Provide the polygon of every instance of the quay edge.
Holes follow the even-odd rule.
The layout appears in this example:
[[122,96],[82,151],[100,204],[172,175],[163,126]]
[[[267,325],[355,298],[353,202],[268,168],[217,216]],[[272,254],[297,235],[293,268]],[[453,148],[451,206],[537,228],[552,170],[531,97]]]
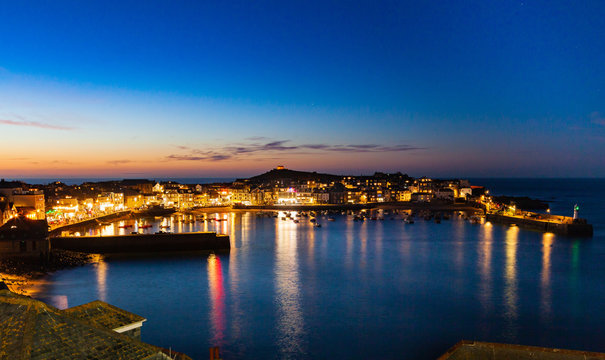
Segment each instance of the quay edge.
[[545,232],[550,232],[556,234],[567,236],[589,237],[593,237],[593,228],[591,224],[575,222],[568,223],[566,222],[557,222],[540,220],[515,216],[509,216],[505,215],[488,213],[485,220],[495,223],[515,225],[520,226],[518,227]]
[[96,254],[123,254],[176,252],[203,251],[226,251],[230,250],[230,239],[228,235],[221,235],[214,232],[194,232],[190,233],[135,234],[108,236],[53,237],[50,238],[51,248]]

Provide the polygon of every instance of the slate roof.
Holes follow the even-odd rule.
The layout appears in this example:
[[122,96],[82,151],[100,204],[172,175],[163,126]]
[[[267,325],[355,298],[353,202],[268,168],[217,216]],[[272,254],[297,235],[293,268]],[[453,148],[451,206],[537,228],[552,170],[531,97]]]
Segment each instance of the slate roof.
[[470,360],[475,359],[498,360],[507,360],[511,359],[526,360],[605,360],[605,353],[600,353],[560,349],[508,344],[483,342],[462,340],[437,359],[440,360]]
[[0,359],[149,359],[169,359],[158,348],[123,335],[67,315],[61,311],[40,301],[5,290],[0,290]]
[[121,327],[135,323],[147,321],[146,319],[138,315],[129,312],[99,300],[88,303],[63,310],[62,312],[72,317],[89,322],[101,327],[114,330],[118,329]]

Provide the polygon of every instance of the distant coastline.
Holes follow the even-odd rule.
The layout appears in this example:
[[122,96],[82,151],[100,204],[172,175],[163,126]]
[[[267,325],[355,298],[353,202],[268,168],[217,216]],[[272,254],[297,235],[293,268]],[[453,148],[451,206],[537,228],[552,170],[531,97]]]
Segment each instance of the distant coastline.
[[[93,182],[120,181],[124,179],[124,177],[117,177],[97,178],[93,177],[87,178],[72,178],[68,177],[62,178],[57,177],[57,178],[46,177],[42,178],[27,178],[29,177],[13,178],[8,177],[3,179],[7,181],[22,181],[28,184],[37,185],[44,185],[59,181],[67,185],[79,185],[86,182]],[[194,177],[190,178],[186,177],[152,177],[153,180],[158,181],[170,181],[182,184],[200,184],[223,183],[229,183],[235,181],[237,178],[209,177]]]

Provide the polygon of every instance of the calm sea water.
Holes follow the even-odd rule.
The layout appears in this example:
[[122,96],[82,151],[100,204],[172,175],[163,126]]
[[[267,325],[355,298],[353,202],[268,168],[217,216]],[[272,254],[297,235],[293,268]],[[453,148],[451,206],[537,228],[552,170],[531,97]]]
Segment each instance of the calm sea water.
[[584,216],[595,225],[595,237],[588,239],[568,238],[499,225],[473,225],[457,216],[440,224],[418,220],[412,225],[396,220],[354,222],[350,216],[336,216],[334,223],[321,219],[322,228],[313,228],[310,223],[258,217],[253,213],[229,213],[212,215],[226,217],[227,221],[183,223],[170,218],[148,220],[157,226],[161,223],[172,226],[172,231],[213,230],[230,234],[233,249],[229,254],[104,260],[88,266],[58,272],[50,276],[50,284],[38,297],[59,307],[73,306],[100,299],[146,317],[142,333],[144,341],[186,353],[196,359],[207,359],[209,346],[220,346],[224,359],[340,358],[355,359],[378,358],[434,359],[461,339],[514,343],[605,352],[605,286],[605,216],[603,210],[605,180],[501,180],[482,180],[495,194],[524,195],[550,200],[553,212],[571,214],[572,205],[578,203]]

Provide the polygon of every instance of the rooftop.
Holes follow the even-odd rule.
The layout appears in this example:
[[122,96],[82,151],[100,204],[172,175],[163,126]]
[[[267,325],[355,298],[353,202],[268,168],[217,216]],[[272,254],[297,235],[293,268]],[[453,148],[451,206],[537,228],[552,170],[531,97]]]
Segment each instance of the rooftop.
[[133,339],[127,336],[68,315],[64,312],[35,299],[13,293],[8,290],[0,290],[0,358],[23,359],[72,359],[76,358],[95,359],[168,359],[157,347]]
[[496,343],[479,342],[463,340],[458,343],[437,359],[440,360],[466,360],[475,359],[498,360],[502,359],[535,360],[545,359],[552,360],[601,360],[605,359],[605,353],[600,353],[539,347]]
[[63,313],[67,314],[72,317],[92,323],[101,327],[120,332],[119,330],[130,325],[146,321],[146,319],[138,315],[129,312],[102,301],[97,300],[92,302],[63,310]]

